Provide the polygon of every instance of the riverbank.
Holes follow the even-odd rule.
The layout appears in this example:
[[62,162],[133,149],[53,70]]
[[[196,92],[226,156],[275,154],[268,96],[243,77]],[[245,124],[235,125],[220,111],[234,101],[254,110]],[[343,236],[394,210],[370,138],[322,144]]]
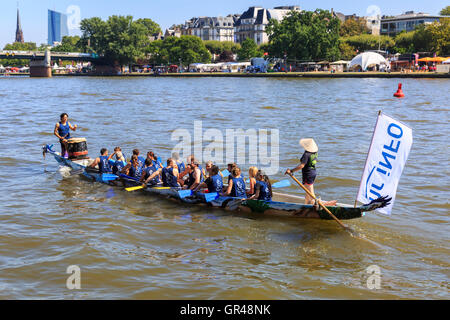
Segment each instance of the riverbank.
[[[393,72],[389,73],[383,72],[346,72],[340,73],[318,72],[293,72],[285,73],[281,72],[277,73],[224,73],[220,72],[214,73],[165,73],[161,74],[145,73],[108,74],[94,74],[90,73],[78,74],[53,74],[54,77],[80,76],[81,77],[89,76],[122,77],[173,77],[177,78],[182,77],[229,77],[233,78],[237,77],[262,78],[450,78],[450,73],[438,73],[434,72],[430,73],[422,72],[409,73]],[[29,76],[29,73],[11,73],[7,76]],[[0,74],[0,76],[5,76],[6,74]]]
[[[143,73],[130,73],[118,75],[111,75],[114,76],[127,76],[144,77],[148,76],[159,77],[229,77],[235,77],[278,78],[300,78],[298,77],[307,78],[450,78],[450,73],[427,73],[423,72],[409,73],[393,72],[389,73],[383,72],[346,72],[340,73],[318,72],[292,72],[286,73],[282,72],[272,73],[226,73],[222,72],[212,73],[200,73],[194,72],[190,73],[165,73],[161,74]],[[56,74],[53,76],[92,76],[92,74]]]

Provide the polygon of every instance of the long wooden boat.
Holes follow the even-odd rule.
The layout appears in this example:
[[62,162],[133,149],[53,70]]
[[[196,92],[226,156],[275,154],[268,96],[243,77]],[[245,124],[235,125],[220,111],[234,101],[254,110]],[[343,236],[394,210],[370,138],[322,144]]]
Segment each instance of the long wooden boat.
[[[319,207],[312,205],[307,205],[295,202],[279,201],[248,200],[220,195],[216,193],[204,193],[198,192],[194,193],[180,188],[174,188],[159,186],[155,186],[142,189],[146,193],[158,195],[176,199],[182,203],[187,203],[197,205],[201,205],[235,211],[239,210],[267,215],[303,218],[311,218],[328,220],[332,219],[326,211]],[[60,165],[71,169],[72,174],[81,174],[91,180],[123,188],[127,187],[140,185],[140,183],[132,178],[124,175],[103,174],[92,168],[87,168],[94,159],[71,160],[63,157],[52,149],[53,145],[45,145],[43,148],[43,155],[47,154],[51,154]],[[347,220],[362,217],[364,213],[370,211],[386,206],[389,202],[384,198],[379,198],[367,204],[356,207],[349,205],[339,203],[333,206],[325,206],[339,219]],[[302,198],[280,193],[274,193],[274,199],[294,199],[298,201]]]

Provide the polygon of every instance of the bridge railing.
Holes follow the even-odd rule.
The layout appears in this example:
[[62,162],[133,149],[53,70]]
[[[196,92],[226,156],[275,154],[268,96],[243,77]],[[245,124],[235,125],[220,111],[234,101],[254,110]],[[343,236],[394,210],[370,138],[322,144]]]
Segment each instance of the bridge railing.
[[[44,56],[46,52],[40,51],[30,51],[8,50],[0,50],[0,55],[13,56],[19,55],[22,56]],[[78,58],[95,58],[99,57],[95,54],[85,53],[62,52],[51,52],[52,57],[53,56],[62,56]]]

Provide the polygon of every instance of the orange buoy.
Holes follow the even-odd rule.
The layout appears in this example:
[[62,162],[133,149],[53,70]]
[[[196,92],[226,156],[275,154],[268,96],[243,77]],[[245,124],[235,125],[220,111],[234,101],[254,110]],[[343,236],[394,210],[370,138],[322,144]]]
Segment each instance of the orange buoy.
[[394,93],[394,97],[398,97],[399,98],[404,97],[404,93],[402,91],[402,85],[400,82],[398,85],[398,89],[396,93]]

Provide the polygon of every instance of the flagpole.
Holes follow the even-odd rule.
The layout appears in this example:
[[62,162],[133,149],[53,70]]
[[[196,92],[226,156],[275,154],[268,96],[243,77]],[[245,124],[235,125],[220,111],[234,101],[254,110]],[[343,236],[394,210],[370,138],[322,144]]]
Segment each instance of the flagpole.
[[[360,180],[361,180],[363,176],[366,169],[368,157],[370,153],[372,147],[373,141],[379,118],[382,112],[380,109],[378,112],[377,118],[373,132],[369,149],[366,156],[366,159],[363,171],[362,172]],[[357,196],[354,203],[354,207],[356,208],[358,195],[359,193],[359,188],[358,191]]]

